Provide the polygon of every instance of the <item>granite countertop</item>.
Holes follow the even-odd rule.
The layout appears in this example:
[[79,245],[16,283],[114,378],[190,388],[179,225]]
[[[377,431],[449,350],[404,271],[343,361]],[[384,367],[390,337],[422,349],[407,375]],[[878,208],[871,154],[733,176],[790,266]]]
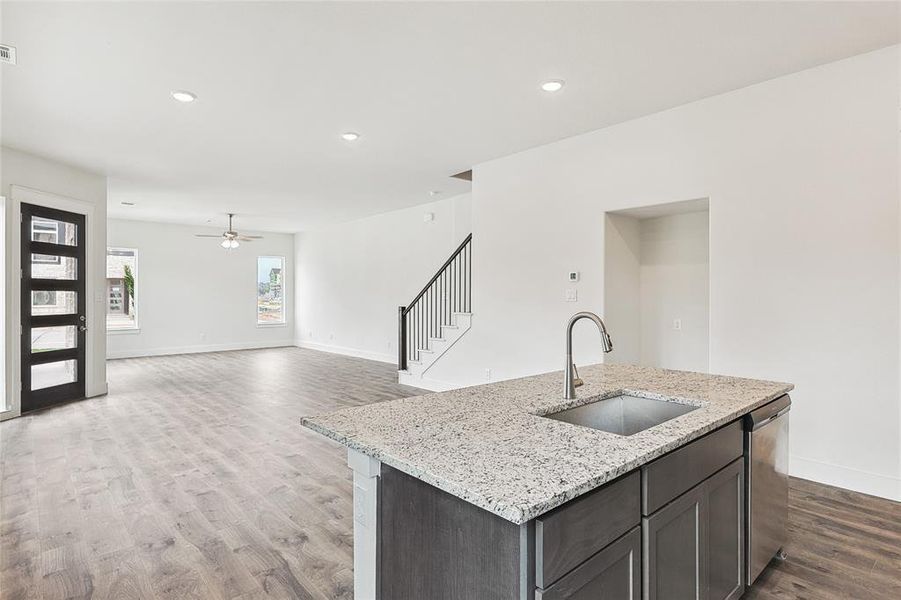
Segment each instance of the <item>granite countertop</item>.
[[[728,423],[794,388],[792,384],[624,365],[597,365],[579,368],[585,385],[577,389],[577,400],[562,400],[562,371],[507,381],[344,409],[302,419],[302,425],[519,525]],[[694,405],[701,408],[627,437],[545,418],[541,416],[622,393]]]

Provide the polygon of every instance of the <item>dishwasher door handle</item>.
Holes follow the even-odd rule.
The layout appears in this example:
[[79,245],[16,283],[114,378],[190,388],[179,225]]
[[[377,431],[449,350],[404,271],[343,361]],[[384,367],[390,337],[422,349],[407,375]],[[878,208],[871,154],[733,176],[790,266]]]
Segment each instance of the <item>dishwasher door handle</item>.
[[755,423],[753,427],[750,431],[755,431],[761,428],[780,417],[786,414],[790,411],[790,407],[786,407],[773,415],[759,422]]

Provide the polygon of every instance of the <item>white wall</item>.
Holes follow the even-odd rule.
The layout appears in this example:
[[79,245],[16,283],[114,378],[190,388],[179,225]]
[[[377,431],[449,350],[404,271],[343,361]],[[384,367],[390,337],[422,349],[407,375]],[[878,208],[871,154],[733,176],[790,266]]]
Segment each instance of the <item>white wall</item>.
[[614,350],[605,357],[605,362],[616,364],[641,364],[641,232],[639,219],[634,217],[609,213],[605,218],[604,249],[603,265],[597,268],[604,268],[604,320],[611,334]]
[[[604,288],[605,317],[610,331],[616,331],[613,352],[605,358],[606,362],[632,364],[690,371],[705,372],[709,370],[709,294],[708,211],[669,214],[648,218],[638,218],[625,214],[607,213],[605,225]],[[676,318],[681,322],[681,330],[673,328]]]
[[[471,206],[470,196],[466,194],[428,204],[297,234],[296,239],[297,296],[298,304],[296,343],[301,346],[392,362],[397,361],[397,311],[399,306],[411,300],[470,232]],[[423,221],[427,212],[435,215],[432,221]]]
[[[499,379],[562,368],[563,327],[568,316],[580,308],[604,313],[604,211],[697,198],[710,199],[710,371],[795,382],[791,449],[793,474],[889,497],[901,498],[901,416],[899,406],[899,50],[898,46],[823,66],[480,165],[473,170],[474,328],[432,370],[434,378],[462,385],[484,381],[486,367]],[[574,356],[580,364],[602,360],[596,331],[580,327]],[[570,270],[582,271],[578,303],[564,302],[565,275]]]
[[[110,219],[108,223],[109,246],[138,249],[138,271],[136,289],[140,332],[113,332],[108,335],[108,357],[113,358],[293,345],[294,312],[293,305],[293,272],[294,240],[291,234],[259,233],[265,237],[229,252],[221,248],[216,239],[196,238],[195,233],[221,234],[222,227],[197,227],[148,222]],[[256,284],[258,256],[285,256],[286,326],[256,326]]]
[[[641,349],[640,364],[672,369],[706,372],[709,368],[709,285],[708,212],[694,212],[640,220],[640,309]],[[676,318],[682,323],[680,331],[673,328]]]
[[[10,258],[19,254],[18,249],[12,248],[20,221],[16,202],[24,197],[32,201],[42,195],[31,190],[75,200],[93,211],[93,224],[88,224],[92,232],[88,241],[88,274],[87,289],[93,305],[94,322],[88,322],[86,372],[87,382],[86,395],[93,396],[106,393],[106,335],[102,326],[106,237],[106,217],[107,185],[105,177],[54,161],[5,147],[0,149],[0,195],[7,197],[5,220],[6,255]],[[18,331],[20,316],[18,312],[18,275],[9,260],[6,270],[6,331]],[[18,390],[13,390],[18,381],[18,336],[6,336],[6,369],[8,397],[14,398],[12,416],[18,412]]]

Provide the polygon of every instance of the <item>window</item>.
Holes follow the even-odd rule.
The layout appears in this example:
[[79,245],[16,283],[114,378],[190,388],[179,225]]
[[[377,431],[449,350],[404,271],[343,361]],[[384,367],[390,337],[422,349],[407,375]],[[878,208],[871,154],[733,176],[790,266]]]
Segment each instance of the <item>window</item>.
[[[32,219],[32,240],[47,243],[58,244],[60,237],[60,230],[65,224],[55,221],[36,217]],[[60,257],[56,256],[35,254],[32,258],[32,263],[47,264],[60,264]]]
[[257,288],[257,325],[285,324],[284,303],[284,257],[258,257]]
[[107,257],[107,288],[106,292],[107,314],[107,331],[134,330],[138,329],[137,282],[138,278],[137,261],[137,250],[124,248],[108,248]]

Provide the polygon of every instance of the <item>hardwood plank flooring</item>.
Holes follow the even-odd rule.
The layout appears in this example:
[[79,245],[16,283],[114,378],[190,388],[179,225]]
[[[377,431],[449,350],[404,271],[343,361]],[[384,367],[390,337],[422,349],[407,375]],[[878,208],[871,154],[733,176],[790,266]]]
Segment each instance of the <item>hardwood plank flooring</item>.
[[[130,599],[237,599],[286,598],[337,599],[352,597],[352,483],[343,448],[299,426],[301,415],[418,394],[418,390],[398,385],[391,365],[294,348],[286,348],[120,360],[109,362],[110,395],[69,404],[0,424],[0,596],[3,600],[73,598]],[[772,565],[745,598],[762,599],[901,598],[901,504],[794,479],[791,494],[789,561]]]
[[0,424],[0,596],[5,600],[32,598],[351,598],[352,594],[352,479],[341,447],[299,426],[302,415],[422,393],[396,383],[396,372],[390,365],[294,348],[109,361],[110,395],[65,405]]

